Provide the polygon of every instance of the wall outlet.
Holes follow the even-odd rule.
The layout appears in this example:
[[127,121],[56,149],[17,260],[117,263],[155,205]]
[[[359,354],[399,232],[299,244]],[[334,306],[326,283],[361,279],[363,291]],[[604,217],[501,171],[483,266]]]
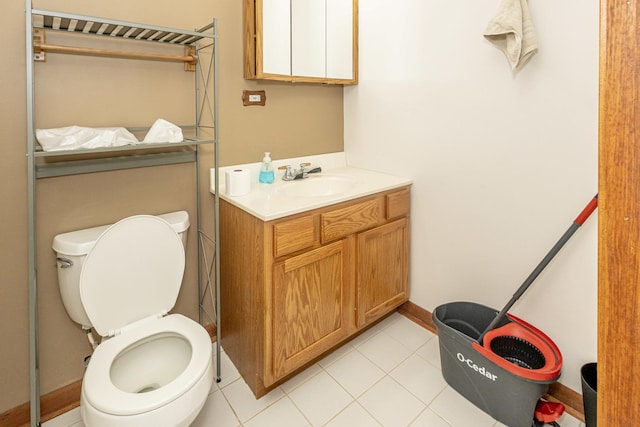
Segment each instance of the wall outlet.
[[248,106],[257,105],[264,106],[266,103],[266,94],[264,90],[260,91],[252,91],[244,90],[242,98],[244,106]]

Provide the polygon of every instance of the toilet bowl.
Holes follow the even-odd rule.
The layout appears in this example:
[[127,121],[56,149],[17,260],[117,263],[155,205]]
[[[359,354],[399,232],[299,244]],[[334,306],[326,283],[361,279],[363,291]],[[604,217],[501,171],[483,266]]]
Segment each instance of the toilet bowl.
[[[81,269],[78,282],[80,302],[91,325],[104,338],[91,357],[83,379],[81,398],[81,416],[87,427],[134,426],[187,426],[195,419],[205,402],[213,382],[213,371],[211,341],[209,335],[201,325],[179,314],[167,314],[175,304],[183,276],[185,261],[183,243],[180,237],[168,222],[156,216],[140,215],[123,219],[102,232],[77,268]],[[62,241],[74,241],[72,233],[66,233]],[[58,252],[58,258],[66,255]]]
[[83,379],[81,398],[81,415],[86,427],[119,426],[133,427],[156,426],[188,426],[196,417],[204,405],[213,381],[213,367],[211,359],[211,341],[205,330],[196,323],[181,315],[175,314],[151,321],[106,341],[96,348]]

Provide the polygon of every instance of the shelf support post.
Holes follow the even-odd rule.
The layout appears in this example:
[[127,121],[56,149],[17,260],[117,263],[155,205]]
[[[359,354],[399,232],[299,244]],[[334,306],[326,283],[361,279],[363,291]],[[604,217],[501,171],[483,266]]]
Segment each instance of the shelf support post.
[[40,383],[38,327],[38,298],[36,258],[35,204],[35,162],[34,107],[34,52],[32,40],[32,28],[33,21],[31,0],[25,0],[26,32],[26,63],[27,73],[26,90],[27,122],[27,183],[28,259],[28,271],[27,275],[28,285],[29,338],[29,371],[30,393],[30,427],[40,427]]

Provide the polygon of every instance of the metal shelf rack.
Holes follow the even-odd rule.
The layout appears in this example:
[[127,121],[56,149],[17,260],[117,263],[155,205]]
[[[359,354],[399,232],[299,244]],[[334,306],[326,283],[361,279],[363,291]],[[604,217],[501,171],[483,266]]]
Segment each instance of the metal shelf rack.
[[[32,427],[40,426],[40,380],[38,336],[38,288],[36,270],[37,250],[35,195],[37,179],[59,176],[190,162],[196,165],[197,232],[200,241],[202,234],[200,189],[201,145],[214,144],[215,191],[214,198],[214,251],[213,272],[208,272],[206,280],[210,283],[209,275],[214,275],[215,294],[214,305],[217,340],[216,345],[218,355],[220,351],[219,297],[219,243],[218,138],[218,105],[217,22],[215,18],[203,28],[192,31],[32,8],[32,0],[25,0],[26,6],[27,138],[28,248],[29,340],[30,397],[30,418]],[[142,144],[113,148],[55,151],[43,151],[35,136],[35,90],[34,61],[41,61],[47,53],[56,53],[125,58],[145,60],[184,62],[185,70],[195,72],[195,123],[180,127],[191,134],[179,143]],[[109,50],[47,44],[45,35],[47,31],[122,39],[133,43],[137,41],[156,42],[161,44],[184,46],[184,55],[170,55],[132,51]],[[202,246],[198,243],[198,279],[199,321],[203,323],[203,271],[202,260],[206,255]],[[207,67],[200,60],[200,53],[210,51]],[[217,380],[220,381],[220,357],[217,357]]]

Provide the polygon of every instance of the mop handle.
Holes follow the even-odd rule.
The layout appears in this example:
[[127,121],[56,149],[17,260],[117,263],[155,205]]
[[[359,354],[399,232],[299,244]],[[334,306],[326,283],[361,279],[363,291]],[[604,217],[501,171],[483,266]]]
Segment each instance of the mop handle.
[[596,208],[598,203],[598,196],[597,193],[582,211],[567,230],[518,289],[514,295],[479,337],[478,342],[481,346],[485,334],[496,327],[506,316],[507,312],[522,295],[566,243],[571,237],[593,212]]

